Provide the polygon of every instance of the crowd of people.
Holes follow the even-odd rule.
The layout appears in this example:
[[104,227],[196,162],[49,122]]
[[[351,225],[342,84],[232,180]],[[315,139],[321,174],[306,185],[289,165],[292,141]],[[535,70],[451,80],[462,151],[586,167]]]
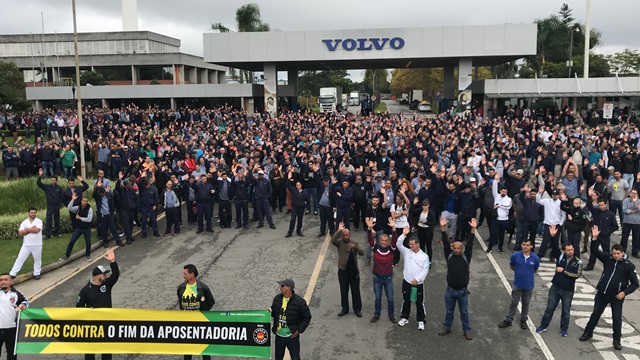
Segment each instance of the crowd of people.
[[[8,178],[38,174],[38,185],[47,193],[47,215],[43,230],[46,237],[59,235],[59,208],[68,208],[74,228],[71,246],[83,234],[88,248],[93,213],[98,215],[98,234],[106,248],[111,236],[120,247],[133,242],[134,223],[140,226],[143,239],[150,230],[159,237],[158,212],[166,211],[165,237],[181,233],[183,219],[198,232],[214,230],[214,206],[219,207],[216,218],[221,228],[249,229],[250,220],[276,230],[271,213],[290,212],[290,225],[284,236],[302,235],[304,216],[319,216],[319,236],[333,235],[331,240],[338,250],[342,316],[350,311],[348,295],[351,290],[353,312],[361,318],[358,256],[366,256],[366,267],[373,263],[375,302],[374,322],[380,318],[382,289],[387,295],[390,321],[407,326],[412,301],[417,305],[418,329],[424,330],[423,283],[433,262],[447,263],[446,318],[439,335],[450,333],[456,301],[461,311],[464,337],[471,340],[467,300],[472,245],[475,231],[486,223],[490,233],[487,252],[513,250],[511,265],[515,275],[511,307],[500,328],[511,326],[518,302],[522,301],[521,326],[525,326],[535,271],[544,257],[558,266],[549,295],[549,310],[538,329],[544,332],[560,299],[563,303],[561,334],[566,337],[574,280],[601,260],[609,274],[608,282],[599,288],[594,315],[581,339],[588,340],[607,302],[613,308],[615,348],[620,348],[622,301],[638,287],[633,265],[625,255],[631,235],[631,255],[640,259],[640,172],[640,129],[621,113],[614,123],[602,122],[597,112],[573,113],[569,110],[504,108],[488,112],[447,110],[439,114],[426,116],[389,113],[370,115],[281,111],[275,119],[266,114],[252,114],[229,106],[167,110],[130,106],[114,109],[85,109],[84,140],[78,137],[77,119],[73,110],[6,115],[16,123],[29,116],[36,139],[32,146],[14,133],[14,147],[3,144],[3,162]],[[401,319],[396,322],[393,299],[393,268],[404,257]],[[87,169],[97,169],[95,182],[89,186],[79,175],[80,142],[84,142]],[[434,254],[434,233],[439,226],[445,250],[444,255]],[[369,246],[362,247],[350,231],[366,233]],[[56,182],[59,175],[71,180],[64,191]],[[20,256],[10,275],[14,277],[25,259]],[[86,191],[96,200],[96,211],[91,210]],[[624,275],[616,271],[616,263],[625,268]],[[543,238],[536,254],[536,236]],[[69,259],[69,249],[60,260]],[[613,236],[621,226],[621,236]]]

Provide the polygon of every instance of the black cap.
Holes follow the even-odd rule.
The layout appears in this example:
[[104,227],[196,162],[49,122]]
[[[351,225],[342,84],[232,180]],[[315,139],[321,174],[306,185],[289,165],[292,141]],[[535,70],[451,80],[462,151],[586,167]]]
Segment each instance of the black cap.
[[93,269],[92,274],[92,276],[95,276],[101,274],[107,274],[111,271],[110,270],[103,266],[97,266]]
[[286,286],[290,287],[291,290],[294,290],[295,286],[295,285],[294,281],[290,278],[287,278],[281,281],[278,281],[278,284],[282,286]]
[[559,195],[559,191],[557,190],[553,190],[551,193],[551,195],[557,195],[555,196]]

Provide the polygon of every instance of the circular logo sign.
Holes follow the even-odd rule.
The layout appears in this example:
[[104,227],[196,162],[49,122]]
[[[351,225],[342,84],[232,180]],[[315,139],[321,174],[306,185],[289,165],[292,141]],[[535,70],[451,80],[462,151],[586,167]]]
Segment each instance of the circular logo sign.
[[268,332],[263,328],[257,328],[253,333],[253,338],[256,343],[260,345],[262,345],[266,343],[268,339]]

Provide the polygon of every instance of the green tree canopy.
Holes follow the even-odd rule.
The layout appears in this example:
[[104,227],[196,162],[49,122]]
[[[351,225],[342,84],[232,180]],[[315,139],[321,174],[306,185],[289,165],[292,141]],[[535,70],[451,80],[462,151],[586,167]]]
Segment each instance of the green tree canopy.
[[31,104],[26,99],[24,76],[17,66],[13,62],[0,61],[0,107],[7,107],[15,111],[24,111],[31,108]]
[[349,78],[349,73],[345,70],[324,70],[322,71],[305,71],[298,77],[298,89],[300,93],[308,93],[314,96],[318,96],[320,87],[338,87],[342,89],[343,93],[349,92],[357,89]]
[[636,50],[625,49],[624,51],[606,57],[609,64],[611,68],[611,72],[615,74],[624,75],[638,75],[640,72],[640,52]]
[[101,73],[93,71],[83,71],[81,74],[80,78],[80,82],[82,86],[89,84],[93,86],[100,86],[105,85],[107,84],[104,77]]

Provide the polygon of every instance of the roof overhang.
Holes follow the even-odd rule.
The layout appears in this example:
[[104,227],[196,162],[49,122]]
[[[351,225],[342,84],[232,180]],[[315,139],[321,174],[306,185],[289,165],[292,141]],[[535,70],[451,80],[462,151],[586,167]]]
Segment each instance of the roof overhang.
[[509,24],[505,25],[376,29],[364,29],[313,31],[234,33],[204,33],[204,60],[208,62],[231,67],[262,72],[264,63],[275,63],[278,70],[365,69],[370,68],[416,68],[458,66],[459,58],[471,58],[474,66],[494,65],[536,54],[537,40],[537,26],[533,24]]
[[603,97],[626,96],[635,97],[640,96],[640,76],[628,77],[619,77],[596,78],[570,78],[516,79],[490,79],[484,80],[484,94],[490,98],[529,98],[552,97]]

